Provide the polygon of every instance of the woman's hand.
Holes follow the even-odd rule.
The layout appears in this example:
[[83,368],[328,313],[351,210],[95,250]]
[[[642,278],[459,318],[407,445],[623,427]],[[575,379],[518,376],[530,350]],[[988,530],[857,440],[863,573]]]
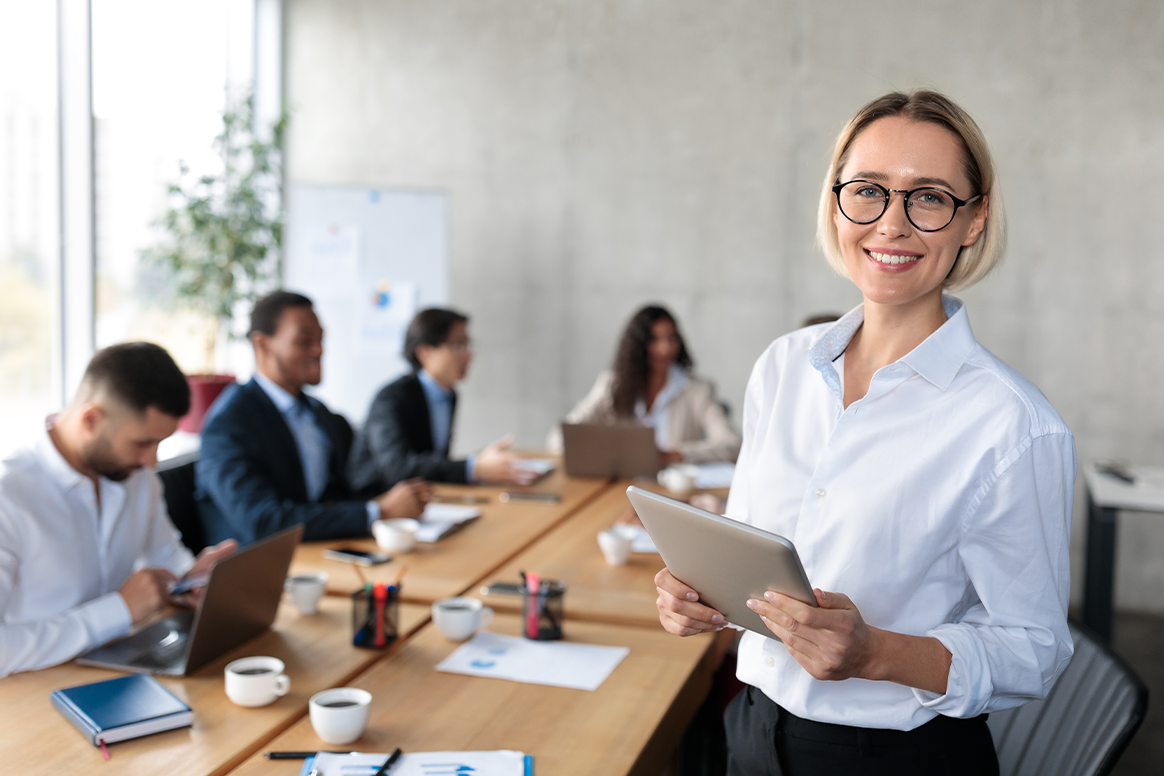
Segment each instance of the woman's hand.
[[666,631],[679,636],[690,636],[698,633],[721,630],[726,624],[726,620],[720,612],[698,602],[699,596],[697,592],[674,577],[666,567],[656,574],[655,581],[658,593],[657,606],[660,613],[660,621]]
[[872,679],[871,670],[878,647],[875,630],[866,624],[852,601],[842,593],[828,593],[816,588],[814,592],[819,609],[773,591],[765,593],[765,601],[750,599],[746,605],[761,616],[770,630],[783,641],[793,658],[814,678],[822,680],[839,680],[855,677]]
[[939,640],[932,637],[901,634],[869,626],[851,600],[844,594],[814,589],[818,609],[773,591],[765,593],[765,601],[750,599],[747,605],[762,617],[770,630],[783,641],[793,658],[813,677],[820,680],[840,680],[853,677],[892,682],[945,695],[952,658],[951,654]]

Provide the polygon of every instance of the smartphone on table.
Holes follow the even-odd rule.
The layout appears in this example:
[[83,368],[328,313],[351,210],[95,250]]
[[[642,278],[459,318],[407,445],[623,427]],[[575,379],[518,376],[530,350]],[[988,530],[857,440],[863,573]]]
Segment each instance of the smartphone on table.
[[323,557],[339,561],[353,563],[363,566],[371,566],[386,563],[393,559],[390,555],[382,553],[366,551],[348,547],[325,549],[321,553]]

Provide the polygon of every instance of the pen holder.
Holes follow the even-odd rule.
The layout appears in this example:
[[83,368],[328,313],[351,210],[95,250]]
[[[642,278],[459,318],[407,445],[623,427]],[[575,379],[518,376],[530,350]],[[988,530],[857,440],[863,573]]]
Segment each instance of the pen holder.
[[362,589],[351,594],[353,606],[352,611],[353,642],[355,646],[380,649],[390,645],[398,638],[399,588],[378,583],[376,585],[368,584]]
[[537,592],[523,591],[523,606],[522,611],[523,635],[527,638],[535,640],[559,640],[563,638],[564,602],[565,585],[557,581],[545,580],[540,582]]

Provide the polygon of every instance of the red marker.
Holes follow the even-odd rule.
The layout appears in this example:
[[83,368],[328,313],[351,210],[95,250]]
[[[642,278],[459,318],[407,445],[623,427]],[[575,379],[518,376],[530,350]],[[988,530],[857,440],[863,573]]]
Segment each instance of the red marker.
[[374,588],[374,596],[376,614],[375,619],[376,624],[375,629],[374,646],[378,647],[382,647],[386,645],[386,639],[384,630],[385,626],[384,618],[385,616],[385,607],[388,596],[388,592],[386,584],[382,582],[376,582]]
[[531,572],[526,575],[527,587],[527,617],[525,631],[526,638],[537,639],[539,634],[540,600],[539,592],[540,578],[536,573]]

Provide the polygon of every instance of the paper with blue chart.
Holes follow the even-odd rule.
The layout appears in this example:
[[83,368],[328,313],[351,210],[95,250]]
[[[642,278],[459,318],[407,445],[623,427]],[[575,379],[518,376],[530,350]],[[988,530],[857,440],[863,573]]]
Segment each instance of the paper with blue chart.
[[440,671],[503,679],[520,682],[594,691],[599,687],[629,652],[628,648],[555,641],[537,641],[485,632],[481,632],[435,667]]
[[[521,776],[532,775],[532,758],[521,752],[505,750],[494,751],[410,753],[402,755],[391,767],[390,776]],[[354,754],[321,753],[305,762],[300,774],[306,776],[316,769],[318,776],[374,776],[389,754],[358,753]]]

